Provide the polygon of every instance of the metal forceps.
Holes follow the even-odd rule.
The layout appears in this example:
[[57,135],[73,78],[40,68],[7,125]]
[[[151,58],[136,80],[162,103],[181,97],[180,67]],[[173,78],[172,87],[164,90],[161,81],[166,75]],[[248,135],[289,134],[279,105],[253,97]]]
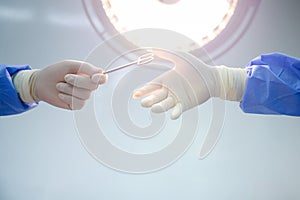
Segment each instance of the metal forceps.
[[117,67],[112,69],[107,70],[102,74],[106,74],[116,71],[121,70],[121,69],[129,67],[133,65],[142,65],[146,64],[150,62],[154,59],[154,54],[152,53],[148,53],[141,55],[138,59],[134,61]]

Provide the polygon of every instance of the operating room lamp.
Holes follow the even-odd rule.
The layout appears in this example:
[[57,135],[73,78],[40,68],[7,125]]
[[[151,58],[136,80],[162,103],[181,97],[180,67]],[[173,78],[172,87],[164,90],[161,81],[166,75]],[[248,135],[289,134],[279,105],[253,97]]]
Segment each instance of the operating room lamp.
[[260,1],[261,0],[169,0],[82,0],[86,13],[92,25],[99,35],[103,40],[107,39],[119,32],[129,31],[144,28],[157,28],[171,30],[182,34],[188,37],[198,44],[182,44],[182,49],[191,52],[196,55],[200,56],[204,49],[212,59],[217,58],[222,55],[232,47],[243,35],[250,25]]

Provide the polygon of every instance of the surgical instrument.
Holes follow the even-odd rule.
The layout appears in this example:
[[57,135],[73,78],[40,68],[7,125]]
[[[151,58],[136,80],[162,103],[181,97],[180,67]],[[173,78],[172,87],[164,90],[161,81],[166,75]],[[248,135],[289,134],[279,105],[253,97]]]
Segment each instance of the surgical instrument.
[[138,59],[132,62],[119,66],[118,67],[107,70],[104,72],[103,73],[103,74],[107,74],[112,72],[120,70],[124,68],[126,68],[133,65],[142,65],[146,64],[150,62],[154,59],[154,54],[152,53],[148,53],[141,55]]

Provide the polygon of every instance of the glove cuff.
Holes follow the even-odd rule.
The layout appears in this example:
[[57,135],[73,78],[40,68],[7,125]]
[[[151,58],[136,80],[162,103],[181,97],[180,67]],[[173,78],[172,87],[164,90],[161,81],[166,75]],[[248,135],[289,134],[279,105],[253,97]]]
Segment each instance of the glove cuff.
[[233,101],[241,101],[244,93],[245,86],[247,74],[246,70],[239,68],[232,68],[224,66],[217,66],[216,69],[217,69],[217,73],[219,77],[218,79],[219,81],[219,90],[220,88],[219,95],[218,95],[221,99]]
[[35,82],[36,78],[36,74],[41,70],[38,69],[34,69],[36,70],[23,70],[19,72],[15,75],[13,79],[13,83],[20,97],[23,102],[28,103],[38,102],[39,100],[35,94],[34,91]]

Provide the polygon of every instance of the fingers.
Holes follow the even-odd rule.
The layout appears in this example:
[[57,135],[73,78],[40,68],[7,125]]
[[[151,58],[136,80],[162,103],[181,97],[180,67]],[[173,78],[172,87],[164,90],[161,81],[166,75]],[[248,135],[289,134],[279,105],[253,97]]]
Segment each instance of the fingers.
[[133,98],[137,99],[140,98],[144,97],[148,95],[161,88],[163,86],[161,86],[157,84],[156,84],[149,83],[144,86],[134,91]]
[[182,113],[182,105],[183,104],[180,103],[176,104],[171,113],[170,118],[173,120],[175,120],[179,118]]
[[172,96],[168,96],[167,98],[162,101],[157,103],[152,106],[151,111],[155,113],[158,113],[165,112],[172,108],[176,105],[176,101]]
[[[84,76],[72,74],[67,74],[65,77],[65,81],[70,84],[76,87],[90,90],[94,90],[98,88],[99,83],[105,81],[106,79],[105,75],[99,75],[101,76],[95,75],[93,75],[92,78],[91,78]],[[98,80],[99,82],[97,82]]]
[[69,105],[69,109],[74,110],[79,110],[84,106],[85,102],[85,100],[79,99],[73,96],[65,94],[59,93],[61,94],[58,94],[59,99],[60,99],[68,105]]
[[172,109],[172,111],[170,115],[170,118],[173,120],[178,119],[182,113],[182,107],[181,103],[177,101],[175,97],[171,94],[169,93],[167,89],[163,87],[164,88],[155,91],[149,96],[145,98],[141,101],[141,105],[144,107],[151,107],[151,111],[155,113],[160,113],[165,112],[171,109]]
[[83,100],[87,100],[90,96],[92,92],[91,90],[84,89],[82,88],[74,87],[71,85],[67,83],[61,83],[63,82],[56,84],[56,89],[60,92],[65,94],[70,95]]
[[102,73],[104,71],[100,68],[98,68],[91,64],[90,63],[82,62],[82,63],[78,71],[78,73],[81,73],[86,74],[91,76],[98,73]]
[[173,108],[172,113],[171,111],[170,118],[173,120],[179,118],[182,113],[182,106],[175,97],[171,94],[167,88],[160,86],[162,85],[150,83],[136,90],[133,95],[133,98],[140,98],[144,97],[146,98],[142,99],[141,104],[144,107],[151,107],[151,111],[155,113],[160,113],[165,112]]
[[174,120],[178,119],[182,113],[182,104],[176,101],[176,99],[171,95],[172,96],[168,96],[167,98],[160,102],[156,104],[155,104],[151,107],[151,111],[155,113],[160,113],[165,112],[171,109],[172,109],[170,116],[171,119]]
[[152,105],[162,101],[168,97],[168,90],[164,88],[160,88],[162,89],[155,90],[150,96],[148,96],[141,101],[142,106],[147,107],[151,107]]
[[[102,71],[98,69],[95,72],[95,68],[87,66],[82,69],[84,70],[80,70],[76,72],[77,74],[66,74],[64,78],[65,82],[60,82],[56,84],[56,89],[60,92],[58,96],[65,104],[66,102],[66,106],[64,106],[66,109],[77,110],[81,109],[84,106],[85,102],[90,96],[93,90],[97,89],[99,85],[105,83],[107,80],[107,75],[102,74]],[[91,75],[86,75],[89,74]]]
[[85,83],[80,85],[84,88],[76,87],[76,81],[72,84],[61,82],[56,84],[56,88],[59,92],[58,97],[67,105],[69,105],[65,108],[68,108],[72,110],[77,110],[81,109],[84,105],[86,100],[91,96],[93,89],[94,88],[98,86],[98,84],[93,83],[88,82],[86,79],[88,77],[84,77],[83,76]]
[[68,66],[68,73],[73,74],[85,74],[91,76],[94,74],[98,73],[102,73],[103,71],[102,69],[95,66],[89,63],[81,61],[73,60],[66,60],[62,62],[63,67]]
[[91,76],[92,82],[96,83],[103,84],[107,81],[108,77],[107,74],[102,74],[96,73],[98,74],[94,74]]
[[95,66],[89,63],[81,61],[73,60],[66,60],[62,62],[61,62],[59,66],[68,68],[68,70],[66,73],[66,75],[70,74],[74,74],[86,76],[92,78],[93,82],[102,84],[106,82],[107,80],[107,75],[104,75],[102,69]]

